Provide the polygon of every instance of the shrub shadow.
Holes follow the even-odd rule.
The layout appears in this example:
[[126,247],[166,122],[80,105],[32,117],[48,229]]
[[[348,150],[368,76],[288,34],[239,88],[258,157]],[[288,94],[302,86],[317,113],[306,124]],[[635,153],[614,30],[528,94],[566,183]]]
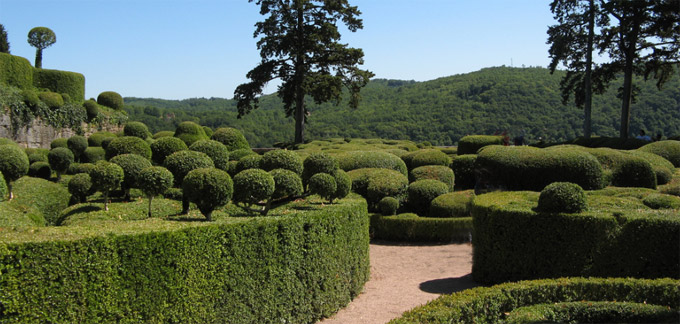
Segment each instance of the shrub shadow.
[[55,224],[56,226],[60,226],[69,216],[80,213],[86,213],[98,211],[103,210],[103,206],[85,205],[80,207],[79,207],[72,210],[62,215],[57,219]]
[[447,278],[431,280],[420,283],[419,287],[422,291],[430,293],[441,294],[449,294],[476,287],[480,285],[473,281],[471,273],[461,277],[455,278]]

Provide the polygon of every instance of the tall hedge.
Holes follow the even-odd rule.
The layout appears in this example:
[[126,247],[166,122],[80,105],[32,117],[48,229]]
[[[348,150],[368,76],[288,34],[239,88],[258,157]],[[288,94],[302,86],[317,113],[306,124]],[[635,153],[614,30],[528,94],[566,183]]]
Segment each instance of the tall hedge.
[[30,62],[25,58],[5,53],[0,53],[0,83],[5,84],[23,89],[33,88],[33,68]]
[[57,93],[65,93],[69,95],[72,101],[80,103],[84,101],[85,93],[85,78],[82,74],[74,72],[56,70],[42,69],[33,69],[33,85],[38,88],[44,88]]

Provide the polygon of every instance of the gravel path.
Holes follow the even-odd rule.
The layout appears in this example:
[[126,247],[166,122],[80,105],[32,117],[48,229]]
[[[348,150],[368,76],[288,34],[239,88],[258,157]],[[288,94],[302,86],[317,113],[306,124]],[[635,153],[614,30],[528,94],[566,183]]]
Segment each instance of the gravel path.
[[383,324],[394,318],[398,317],[404,312],[438,297],[442,294],[447,294],[476,286],[470,275],[472,263],[472,248],[470,244],[425,245],[419,244],[408,244],[380,241],[370,243],[371,275],[369,281],[365,284],[364,291],[358,296],[345,308],[332,317],[321,321],[316,324]]

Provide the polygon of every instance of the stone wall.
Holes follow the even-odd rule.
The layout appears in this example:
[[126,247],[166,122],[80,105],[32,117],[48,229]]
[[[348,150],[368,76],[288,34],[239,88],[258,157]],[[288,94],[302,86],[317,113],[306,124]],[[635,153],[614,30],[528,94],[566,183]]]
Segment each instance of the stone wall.
[[[19,130],[15,133],[12,129],[10,115],[4,114],[0,116],[0,137],[9,138],[24,147],[37,148],[50,148],[50,143],[57,138],[66,138],[77,135],[75,131],[69,128],[65,128],[57,129],[47,124],[36,118],[30,125]],[[122,126],[113,125],[101,127],[83,123],[82,129],[86,137],[97,131],[107,131],[115,133],[122,130]]]

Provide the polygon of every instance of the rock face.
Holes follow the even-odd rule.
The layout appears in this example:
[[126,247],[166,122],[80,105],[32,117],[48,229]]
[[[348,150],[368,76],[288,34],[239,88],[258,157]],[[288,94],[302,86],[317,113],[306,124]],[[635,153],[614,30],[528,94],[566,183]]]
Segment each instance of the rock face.
[[[37,118],[28,126],[20,129],[14,132],[11,125],[10,115],[4,114],[0,116],[0,137],[11,139],[23,147],[36,148],[50,148],[50,143],[57,138],[67,138],[77,134],[73,129],[67,128],[62,128],[58,129],[46,124]],[[87,137],[93,133],[99,131],[107,131],[115,133],[122,130],[122,126],[114,125],[107,125],[101,126],[84,123],[82,125],[83,135]]]

